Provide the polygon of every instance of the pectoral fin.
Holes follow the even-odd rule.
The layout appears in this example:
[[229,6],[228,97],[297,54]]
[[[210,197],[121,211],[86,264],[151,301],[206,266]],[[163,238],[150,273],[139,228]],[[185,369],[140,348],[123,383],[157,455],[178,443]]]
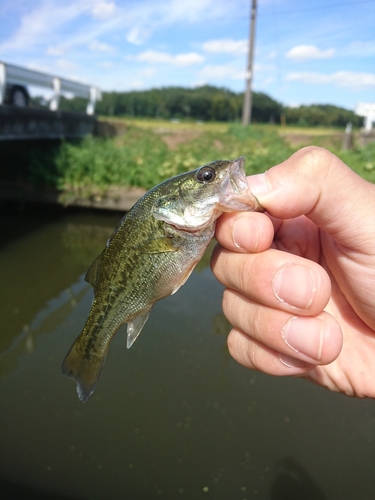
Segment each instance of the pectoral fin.
[[152,307],[145,310],[131,321],[128,322],[127,327],[127,346],[128,350],[131,347],[143,328],[150,314]]
[[163,253],[170,252],[174,252],[180,249],[173,244],[172,238],[168,237],[160,237],[162,238],[151,239],[146,241],[142,243],[136,247],[140,253],[151,254]]

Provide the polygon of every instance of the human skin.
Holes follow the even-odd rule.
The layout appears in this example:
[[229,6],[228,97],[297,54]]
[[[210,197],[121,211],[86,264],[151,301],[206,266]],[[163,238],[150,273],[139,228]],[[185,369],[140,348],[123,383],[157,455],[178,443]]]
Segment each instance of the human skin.
[[219,243],[213,253],[211,264],[214,274],[225,287],[223,299],[223,311],[233,327],[228,338],[229,350],[234,359],[246,367],[279,376],[301,376],[331,390],[358,397],[375,397],[375,186],[362,179],[333,154],[321,148],[309,147],[300,150],[283,163],[272,168],[264,174],[248,177],[249,186],[265,209],[266,213],[243,212],[222,215],[217,222],[216,236]]

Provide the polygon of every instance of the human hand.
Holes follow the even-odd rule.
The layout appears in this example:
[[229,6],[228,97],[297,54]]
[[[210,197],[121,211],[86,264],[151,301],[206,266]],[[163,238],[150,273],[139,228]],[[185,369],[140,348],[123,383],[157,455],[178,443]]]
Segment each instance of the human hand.
[[332,390],[359,397],[375,397],[375,186],[361,178],[335,156],[324,149],[311,147],[301,149],[285,162],[272,168],[268,172],[247,178],[251,189],[266,210],[266,214],[245,212],[222,215],[217,222],[216,236],[220,244],[215,249],[211,263],[214,274],[226,287],[223,299],[223,312],[234,327],[227,338],[231,356],[248,368],[279,376],[286,375],[301,376]]

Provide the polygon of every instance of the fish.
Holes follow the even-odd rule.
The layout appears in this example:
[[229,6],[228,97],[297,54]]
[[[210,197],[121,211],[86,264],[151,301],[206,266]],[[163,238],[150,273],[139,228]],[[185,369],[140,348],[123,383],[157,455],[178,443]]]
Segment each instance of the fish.
[[85,280],[93,286],[94,292],[93,302],[84,328],[73,344],[62,364],[62,373],[75,380],[79,400],[85,402],[95,390],[107,354],[111,339],[123,324],[127,322],[127,348],[131,347],[145,325],[154,303],[173,294],[186,282],[214,235],[216,220],[223,212],[242,211],[263,211],[262,206],[249,189],[244,170],[245,157],[232,160],[217,160],[164,181],[147,192],[123,217],[107,242],[106,246],[87,271]]

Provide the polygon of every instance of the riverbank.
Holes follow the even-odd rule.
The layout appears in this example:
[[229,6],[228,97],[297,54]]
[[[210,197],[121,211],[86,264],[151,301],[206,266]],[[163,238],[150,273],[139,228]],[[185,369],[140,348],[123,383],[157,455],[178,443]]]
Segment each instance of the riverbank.
[[123,188],[115,186],[110,187],[105,193],[92,194],[86,197],[75,195],[71,192],[68,197],[66,193],[62,192],[55,188],[37,188],[30,183],[0,180],[0,200],[16,202],[20,203],[57,204],[65,206],[73,206],[91,208],[105,210],[128,211],[147,190],[140,188]]
[[0,144],[0,155],[3,159],[0,180],[0,199],[25,202],[53,203],[111,210],[126,211],[149,189],[166,179],[218,159],[226,159],[246,156],[245,168],[248,175],[260,173],[283,161],[303,146],[312,145],[324,147],[336,154],[360,175],[371,182],[375,182],[375,143],[360,147],[357,130],[354,134],[353,149],[343,150],[344,131],[333,128],[284,127],[267,124],[254,124],[244,129],[239,123],[209,123],[175,122],[145,119],[103,120],[101,122],[104,137],[89,136],[80,141],[45,143]]

